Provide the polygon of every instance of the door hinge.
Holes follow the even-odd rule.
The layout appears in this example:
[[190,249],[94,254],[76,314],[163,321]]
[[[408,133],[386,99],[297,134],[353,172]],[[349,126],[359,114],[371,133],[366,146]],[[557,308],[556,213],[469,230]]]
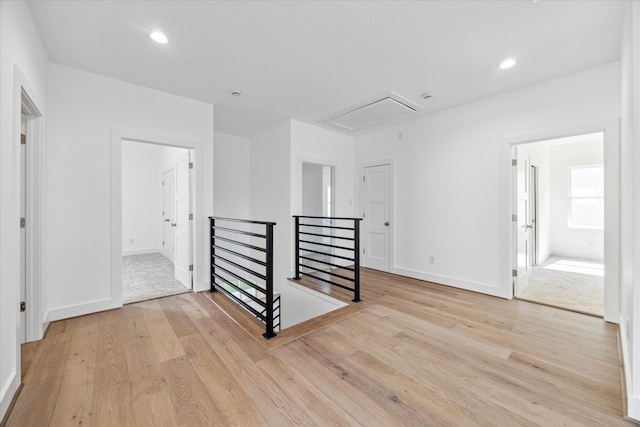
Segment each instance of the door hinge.
[[20,226],[21,230],[22,228],[26,228],[26,219],[24,218],[20,218]]
[[189,162],[189,169],[193,169],[194,168],[194,164],[193,162]]
[[365,212],[363,212],[362,217],[365,218]]
[[189,265],[189,271],[193,271],[193,265],[191,265],[193,264]]
[[189,220],[193,220],[193,213],[190,213],[189,216]]
[[26,143],[26,136],[25,134],[21,134],[20,137],[20,141],[21,145],[25,145]]
[[163,241],[162,240],[162,245],[165,246],[165,242]]
[[25,301],[21,301],[20,304],[20,312],[25,312],[26,310],[26,305]]
[[512,221],[517,221],[517,214],[512,214]]
[[515,269],[512,270],[512,275],[513,277],[517,277],[518,275],[518,271]]
[[365,249],[363,249],[363,254],[365,254]]
[[512,166],[517,166],[517,159],[512,159]]
[[362,179],[363,182],[365,182],[365,176],[363,176]]

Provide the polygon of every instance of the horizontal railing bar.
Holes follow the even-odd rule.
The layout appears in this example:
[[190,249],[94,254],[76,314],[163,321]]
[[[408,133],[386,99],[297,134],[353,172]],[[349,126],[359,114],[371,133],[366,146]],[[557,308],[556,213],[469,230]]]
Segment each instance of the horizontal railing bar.
[[214,259],[214,261],[212,265],[216,268],[218,268],[223,271],[235,278],[245,283],[249,284],[253,287],[259,290],[263,293],[266,294],[266,290],[257,285],[258,284],[251,283],[251,281],[223,267],[218,264],[216,264]]
[[328,235],[322,234],[312,233],[300,231],[299,234],[302,234],[316,236],[322,237],[339,239],[346,240],[354,241],[354,238],[348,237],[336,236],[332,235]]
[[232,229],[230,228],[215,226],[210,227],[213,229],[234,233],[251,236],[254,237],[262,238],[266,238],[266,235],[244,231],[242,230]]
[[314,279],[322,281],[339,287],[345,289],[345,290],[354,291],[354,288],[350,288],[332,281],[314,276],[310,274],[302,272],[300,272],[300,275],[302,275],[310,277]]
[[242,219],[225,217],[211,216],[210,219],[219,220],[223,221],[236,222],[252,224],[274,225],[277,223],[273,222],[259,221]]
[[257,317],[262,321],[266,322],[266,316],[262,315],[259,311],[252,307],[244,301],[241,300],[241,299],[234,295],[223,287],[217,284],[215,284],[217,288],[233,299],[245,308],[250,311],[253,315]]
[[216,245],[212,245],[212,248],[214,248],[234,255],[238,257],[255,263],[264,266],[266,266],[266,262],[254,258],[237,252],[227,248]]
[[353,231],[353,227],[344,227],[328,225],[310,224],[302,224],[302,223],[298,225],[300,226],[315,227],[326,228],[335,229],[348,230]]
[[300,264],[301,268],[302,267],[308,268],[326,274],[332,275],[330,276],[338,277],[345,280],[355,282],[355,279],[335,273],[329,272],[331,271],[326,271],[313,267],[304,264]]
[[328,247],[353,251],[353,248],[351,247],[347,247],[335,245],[331,245],[329,244],[316,242],[304,240],[298,240],[302,243],[306,243]]
[[[227,279],[221,276],[214,272],[214,276],[240,292],[260,305],[266,309],[266,303],[255,296],[250,294],[243,289],[238,287]],[[256,288],[251,287],[255,290]]]
[[333,266],[344,269],[348,271],[356,271],[352,268],[351,268],[328,262],[315,259],[307,257],[301,255],[299,258],[300,258],[314,262],[316,262],[331,266]]
[[216,240],[220,240],[224,241],[244,247],[255,250],[263,252],[266,252],[266,249],[261,247],[256,246],[241,242],[235,240],[213,235],[212,239]]
[[336,258],[344,259],[350,261],[354,261],[354,258],[350,258],[342,256],[330,254],[329,253],[317,251],[305,248],[300,248],[301,252],[303,250],[309,252],[324,255],[329,255]]
[[258,277],[263,280],[266,280],[266,276],[257,272],[232,261],[225,258],[219,255],[215,254],[216,255],[212,255],[217,259],[221,260],[231,265],[257,277]]
[[363,219],[361,218],[340,217],[333,217],[313,216],[293,215],[292,216],[292,217],[303,218],[320,219],[341,220],[355,220],[359,221]]

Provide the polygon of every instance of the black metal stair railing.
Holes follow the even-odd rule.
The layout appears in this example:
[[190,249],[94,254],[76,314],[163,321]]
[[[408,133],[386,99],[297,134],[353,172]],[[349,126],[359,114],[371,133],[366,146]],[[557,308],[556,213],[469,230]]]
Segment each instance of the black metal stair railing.
[[277,336],[275,329],[280,329],[280,295],[274,295],[273,284],[273,228],[276,224],[272,222],[257,221],[210,216],[211,250],[211,292],[221,291],[267,325],[263,335],[267,340]]
[[295,261],[295,279],[298,280],[304,276],[330,284],[354,292],[353,302],[360,302],[360,218],[327,217],[294,215],[295,221]]

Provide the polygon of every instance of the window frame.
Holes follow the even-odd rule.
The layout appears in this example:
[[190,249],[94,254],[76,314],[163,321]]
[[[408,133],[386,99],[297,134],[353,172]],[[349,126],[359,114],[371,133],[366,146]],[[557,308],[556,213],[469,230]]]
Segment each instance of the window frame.
[[[597,164],[573,165],[567,167],[567,172],[568,176],[567,181],[567,227],[572,229],[595,230],[604,230],[604,226],[605,222],[604,215],[606,211],[604,207],[605,199],[605,190],[606,186],[605,181],[605,172],[603,163],[599,163]],[[578,169],[593,169],[599,167],[602,171],[603,183],[602,187],[603,191],[601,196],[573,196],[572,193],[573,188],[572,185],[572,171]],[[603,210],[603,218],[602,225],[596,226],[575,225],[573,219],[573,200],[577,200],[580,199],[584,200],[589,199],[593,199],[602,200]]]

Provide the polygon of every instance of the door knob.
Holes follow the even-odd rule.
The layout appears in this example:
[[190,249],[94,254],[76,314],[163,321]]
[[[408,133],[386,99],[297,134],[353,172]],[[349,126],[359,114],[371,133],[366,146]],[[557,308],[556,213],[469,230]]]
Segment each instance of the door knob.
[[173,227],[176,227],[176,223],[171,223],[172,228]]
[[389,222],[385,222],[384,224],[385,226],[389,226]]
[[164,219],[165,222],[170,222],[170,220],[168,219]]

